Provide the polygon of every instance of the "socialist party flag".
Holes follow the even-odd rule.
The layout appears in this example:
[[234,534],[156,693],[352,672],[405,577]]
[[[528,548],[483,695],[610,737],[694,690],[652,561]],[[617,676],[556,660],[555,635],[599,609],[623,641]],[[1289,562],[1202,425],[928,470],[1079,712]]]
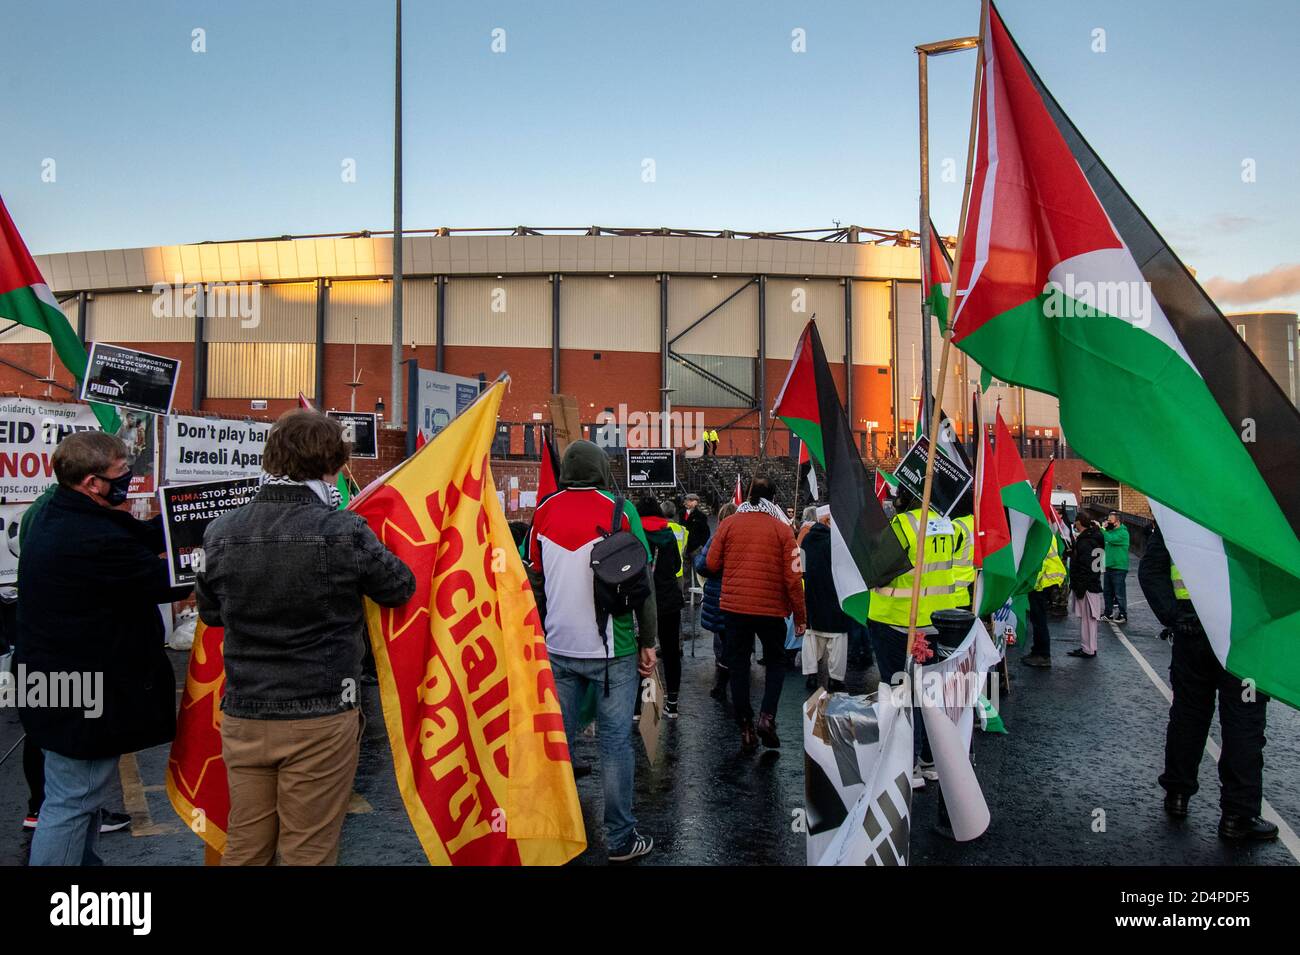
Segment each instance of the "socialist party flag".
[[489,464],[499,405],[509,379],[501,378],[418,451],[353,499],[353,506],[384,544],[413,570],[418,590],[405,606],[386,609],[367,601],[367,615],[399,793],[430,863],[462,865],[564,864],[585,849],[586,841],[565,732],[536,603],[497,496]]
[[[0,318],[40,331],[48,336],[61,363],[79,384],[85,376],[88,357],[84,346],[57,302],[31,256],[4,204],[0,198]],[[109,434],[117,434],[122,424],[113,406],[90,401],[90,406],[102,429]]]
[[809,321],[802,333],[773,413],[803,442],[825,471],[830,506],[833,580],[844,612],[865,624],[871,587],[881,586],[910,569],[911,564],[871,488],[834,383],[814,321]]
[[980,52],[984,66],[978,97],[976,149],[954,318],[954,342],[1001,380],[1058,396],[1063,430],[1078,454],[1100,470],[1146,494],[1218,659],[1236,677],[1253,680],[1258,690],[1300,707],[1300,440],[1300,414],[1101,161],[1042,83],[990,4]]
[[225,684],[223,651],[224,627],[208,627],[200,619],[197,624],[176,726],[176,734],[169,754],[165,775],[166,789],[170,803],[182,822],[218,855],[225,852],[230,804],[226,769],[222,756],[221,726],[222,714],[220,706]]

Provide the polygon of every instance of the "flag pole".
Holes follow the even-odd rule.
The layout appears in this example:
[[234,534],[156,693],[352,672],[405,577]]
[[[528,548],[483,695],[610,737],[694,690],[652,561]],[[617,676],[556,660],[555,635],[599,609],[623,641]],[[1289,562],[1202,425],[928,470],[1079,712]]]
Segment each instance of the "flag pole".
[[[983,47],[988,15],[988,0],[982,0],[978,50],[969,129],[968,149],[958,241],[953,266],[949,317],[943,337],[938,384],[934,402],[936,410],[942,407],[959,295],[960,270],[966,237],[966,220],[972,182],[975,141],[979,107],[979,94],[983,78],[984,58]],[[938,439],[940,413],[934,413],[928,422],[930,432],[926,471],[920,508],[922,518],[918,521],[916,551],[917,555],[913,578],[907,642],[907,653],[910,658],[917,634],[916,628],[922,578],[925,561],[925,543],[932,488],[933,471]],[[922,261],[928,256],[929,248],[921,248]],[[924,183],[928,170],[923,170],[922,177]],[[921,224],[928,231],[928,221]]]

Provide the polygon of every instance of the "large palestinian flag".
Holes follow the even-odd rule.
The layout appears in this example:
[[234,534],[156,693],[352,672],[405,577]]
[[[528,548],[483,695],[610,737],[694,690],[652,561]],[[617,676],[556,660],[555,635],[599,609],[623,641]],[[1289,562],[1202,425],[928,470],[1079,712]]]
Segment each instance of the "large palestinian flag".
[[1296,707],[1300,701],[1300,415],[1061,110],[990,6],[981,48],[983,64],[975,161],[955,313],[955,343],[1002,380],[1059,396],[1063,429],[1081,458],[1147,494],[1215,652],[1231,672]]
[[908,570],[911,564],[871,488],[867,473],[855,446],[847,417],[838,395],[814,321],[809,321],[800,339],[773,412],[805,445],[826,473],[831,516],[833,577],[843,610],[859,622],[866,623],[870,588],[883,585]]
[[948,319],[951,290],[951,260],[931,220],[929,224],[929,250],[925,280],[927,292],[927,302],[931,314],[937,318],[941,331],[946,332]]
[[[0,198],[0,318],[38,330],[49,336],[60,361],[80,384],[86,373],[87,352],[53,295],[31,256],[4,204]],[[113,406],[91,402],[90,406],[104,431],[115,435],[122,425]]]

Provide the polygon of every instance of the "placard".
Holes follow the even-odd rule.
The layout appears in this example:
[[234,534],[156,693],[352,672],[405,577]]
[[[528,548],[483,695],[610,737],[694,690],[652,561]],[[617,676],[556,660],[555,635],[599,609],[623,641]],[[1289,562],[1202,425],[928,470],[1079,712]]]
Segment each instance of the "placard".
[[265,422],[170,415],[166,417],[166,450],[163,482],[168,484],[247,477],[255,477],[261,472],[264,447],[272,425]]
[[[972,483],[972,477],[943,453],[935,453],[935,476],[932,482],[930,507],[946,518]],[[919,501],[922,497],[929,443],[929,437],[922,435],[900,463],[894,473],[900,484],[913,494]]]
[[439,433],[455,417],[478,397],[481,383],[479,379],[453,375],[424,369],[418,369],[418,385],[417,424],[427,440]]
[[677,484],[675,464],[676,460],[675,450],[671,448],[626,449],[626,469],[628,489],[675,488]]
[[120,417],[123,423],[117,434],[127,446],[128,460],[132,470],[132,479],[127,498],[152,498],[157,491],[158,448],[158,416],[148,412],[124,410]]
[[67,435],[78,431],[101,430],[93,411],[87,405],[20,398],[0,399],[0,497],[5,503],[32,502],[55,481],[52,460],[57,444]]
[[86,374],[82,382],[80,399],[161,415],[169,414],[181,365],[180,360],[96,341],[92,346],[88,357]]
[[239,479],[162,487],[159,491],[160,511],[162,516],[171,586],[183,586],[193,583],[204,565],[203,534],[209,524],[219,516],[246,504],[256,496],[259,486],[258,479]]
[[361,459],[378,459],[377,436],[378,426],[376,413],[370,412],[331,411],[327,412],[328,416],[339,421],[343,428],[344,440],[352,444],[351,457]]

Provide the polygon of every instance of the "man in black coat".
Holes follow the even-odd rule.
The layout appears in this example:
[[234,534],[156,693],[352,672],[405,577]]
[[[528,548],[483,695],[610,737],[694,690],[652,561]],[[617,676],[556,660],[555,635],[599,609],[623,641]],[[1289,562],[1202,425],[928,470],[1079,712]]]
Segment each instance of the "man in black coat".
[[817,686],[820,659],[826,657],[830,692],[843,692],[847,669],[848,635],[854,622],[844,613],[834,584],[833,573],[829,506],[824,505],[816,509],[817,521],[811,525],[802,541],[805,593],[808,621],[802,647],[802,669],[806,679],[806,686],[810,691]]
[[1173,695],[1166,737],[1165,768],[1158,781],[1166,791],[1164,809],[1172,819],[1186,818],[1190,797],[1198,791],[1198,774],[1217,699],[1223,743],[1218,769],[1221,783],[1219,836],[1229,841],[1265,841],[1277,838],[1279,827],[1261,817],[1263,754],[1267,698],[1227,672],[1216,656],[1157,526],[1153,530],[1138,568],[1139,583],[1146,600],[1173,641],[1170,672]]
[[18,684],[23,728],[45,754],[45,797],[31,846],[31,865],[101,864],[96,849],[101,810],[120,756],[167,742],[175,736],[176,681],[164,651],[164,629],[157,605],[186,597],[191,589],[170,587],[160,521],[140,522],[123,510],[131,475],[125,444],[115,436],[89,430],[64,437],[52,459],[59,487],[34,520],[18,571]]

